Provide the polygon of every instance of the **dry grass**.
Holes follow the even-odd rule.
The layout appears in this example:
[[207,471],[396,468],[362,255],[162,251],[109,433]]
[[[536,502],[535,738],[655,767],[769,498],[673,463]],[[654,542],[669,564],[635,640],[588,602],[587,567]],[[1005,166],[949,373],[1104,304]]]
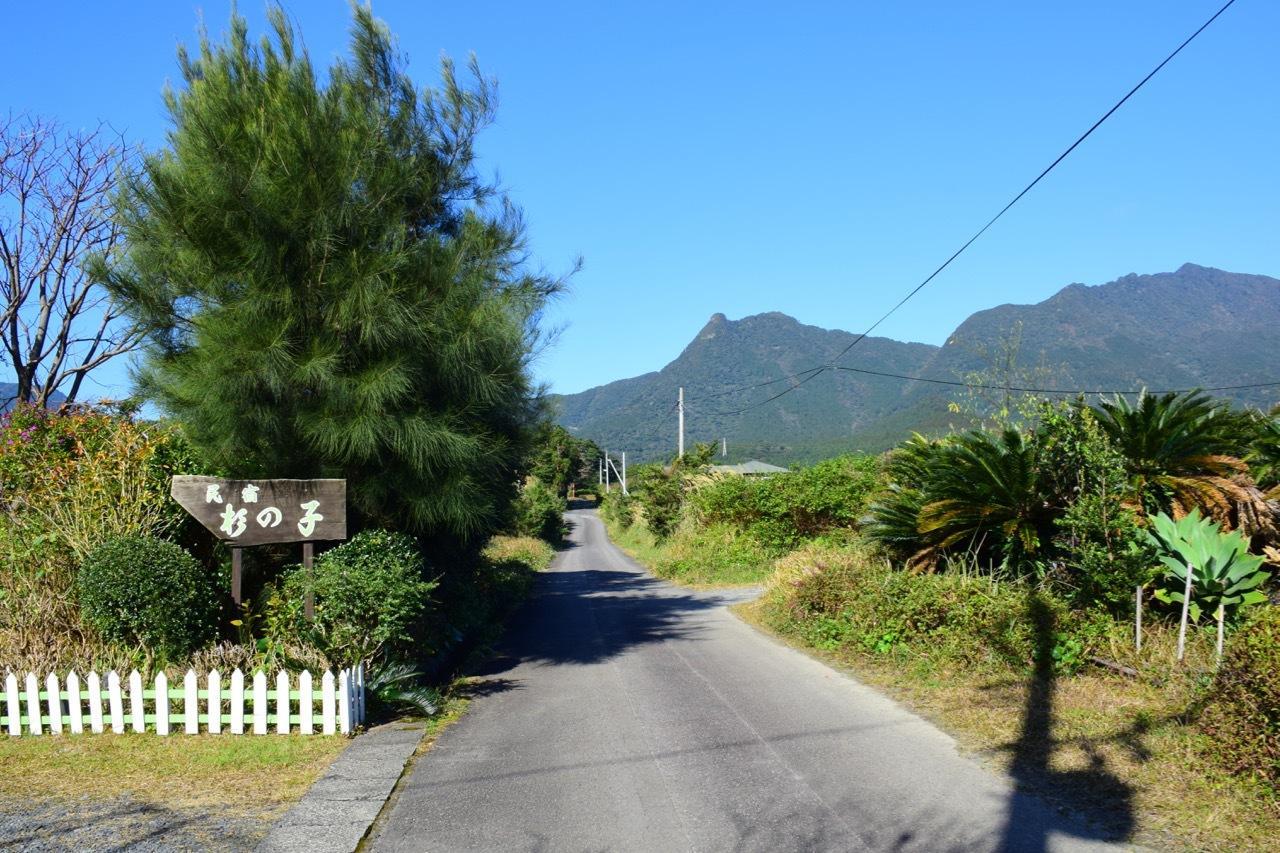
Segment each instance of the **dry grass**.
[[160,736],[133,733],[74,736],[0,738],[0,796],[27,797],[36,791],[46,798],[88,798],[108,800],[124,796],[171,809],[223,809],[270,818],[282,812],[300,797],[349,743],[346,738],[329,736],[273,735],[267,736]]
[[543,571],[550,565],[555,553],[553,546],[538,538],[527,536],[495,535],[487,543],[483,552],[484,557],[496,563],[511,562],[519,562],[528,565],[535,571]]
[[[1054,681],[1046,771],[1038,789],[1047,797],[1073,806],[1115,810],[1115,793],[1128,791],[1134,841],[1154,848],[1226,851],[1273,849],[1280,832],[1280,799],[1261,786],[1226,775],[1206,760],[1204,739],[1185,721],[1196,673],[1179,680],[1169,661],[1173,637],[1154,630],[1142,655],[1117,655],[1129,663],[1146,663],[1146,671],[1162,668],[1169,675],[1156,677],[1159,683],[1135,680],[1097,670]],[[805,652],[823,659],[882,690],[953,735],[962,746],[1004,771],[1010,768],[1022,734],[1031,677],[1010,672],[988,673],[955,670],[901,655],[878,655],[847,648],[828,653],[805,647]],[[763,617],[763,602],[734,608],[748,622],[771,632]],[[1110,785],[1087,784],[1084,770],[1111,780]]]

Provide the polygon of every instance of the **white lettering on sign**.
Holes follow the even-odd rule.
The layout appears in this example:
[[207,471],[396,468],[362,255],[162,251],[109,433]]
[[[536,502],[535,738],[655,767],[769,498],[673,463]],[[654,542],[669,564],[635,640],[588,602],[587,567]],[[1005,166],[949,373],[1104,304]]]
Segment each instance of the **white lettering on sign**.
[[276,527],[283,521],[283,513],[278,507],[266,507],[259,512],[255,518],[260,527]]
[[239,548],[260,545],[318,540],[331,541],[346,539],[346,489],[344,480],[328,479],[303,480],[258,478],[254,479],[219,478],[196,475],[174,475],[169,492],[179,504],[220,540]]
[[246,517],[248,513],[246,509],[235,510],[232,505],[227,504],[222,516],[222,521],[220,529],[233,539],[239,537],[244,531],[247,525]]
[[311,536],[314,530],[316,522],[324,520],[324,516],[316,512],[320,504],[318,499],[299,504],[305,513],[296,526],[303,536]]

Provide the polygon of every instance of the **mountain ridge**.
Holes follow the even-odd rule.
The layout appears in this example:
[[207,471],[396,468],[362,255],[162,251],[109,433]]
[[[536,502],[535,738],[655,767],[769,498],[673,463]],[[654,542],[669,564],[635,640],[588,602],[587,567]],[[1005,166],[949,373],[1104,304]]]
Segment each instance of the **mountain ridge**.
[[[725,395],[727,389],[776,380],[831,361],[856,337],[854,333],[804,324],[782,312],[772,311],[732,320],[715,312],[678,356],[660,369],[571,394],[551,396],[560,422],[574,433],[638,459],[664,458],[674,452],[676,388],[686,388],[686,443],[727,439],[733,458],[757,457],[776,462],[808,461],[844,450],[883,450],[913,430],[936,431],[956,424],[947,404],[957,396],[957,388],[846,372],[829,372],[763,407],[757,404],[787,387],[782,383]],[[1098,286],[1072,282],[1037,304],[1006,303],[975,312],[958,325],[941,346],[868,336],[842,363],[861,368],[948,381],[991,369],[988,352],[1019,334],[1023,366],[1036,365],[1037,387],[1104,389],[1204,387],[1280,380],[1280,367],[1258,355],[1280,349],[1280,280],[1262,275],[1235,273],[1189,263],[1172,272],[1126,275]],[[1276,402],[1278,389],[1256,389],[1227,395],[1237,403],[1262,406]]]

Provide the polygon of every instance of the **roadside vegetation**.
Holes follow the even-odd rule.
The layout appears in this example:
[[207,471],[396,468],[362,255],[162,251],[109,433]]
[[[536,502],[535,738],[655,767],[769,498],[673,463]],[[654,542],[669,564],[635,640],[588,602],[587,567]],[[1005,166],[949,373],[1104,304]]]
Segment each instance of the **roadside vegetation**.
[[763,598],[741,608],[744,617],[890,691],[952,731],[963,743],[1007,768],[1019,786],[1100,815],[1117,833],[1155,844],[1226,850],[1264,847],[1280,827],[1280,607],[1280,540],[1275,438],[1280,412],[1236,411],[1201,394],[1065,403],[1025,400],[966,431],[935,439],[916,436],[882,457],[846,456],[786,474],[757,478],[712,473],[706,447],[672,463],[636,468],[630,495],[607,494],[601,511],[614,539],[662,576],[688,584],[765,583]]
[[[449,691],[459,664],[497,637],[560,541],[567,470],[540,481],[553,427],[527,364],[540,342],[539,315],[563,282],[528,269],[519,208],[474,169],[474,139],[495,116],[495,84],[472,65],[464,75],[444,59],[437,86],[423,89],[410,80],[389,32],[365,7],[354,7],[349,52],[321,77],[280,8],[271,10],[272,33],[256,42],[236,15],[225,39],[180,52],[178,83],[164,95],[171,126],[165,147],[132,160],[101,199],[113,236],[67,261],[139,351],[136,399],[58,407],[57,381],[28,364],[15,406],[0,418],[0,673],[166,673],[179,682],[184,671],[325,671],[365,663],[372,722],[399,716],[455,716],[460,706]],[[300,796],[344,745],[338,738],[286,736],[247,738],[100,734],[57,738],[0,736],[0,761],[21,789],[0,785],[0,795],[131,796],[166,807],[213,806],[268,812]],[[348,542],[320,544],[313,574],[302,572],[298,546],[263,546],[244,550],[243,603],[230,600],[230,552],[169,498],[170,478],[180,473],[242,478],[344,478],[348,487]],[[304,612],[307,594],[314,595],[314,619]]]

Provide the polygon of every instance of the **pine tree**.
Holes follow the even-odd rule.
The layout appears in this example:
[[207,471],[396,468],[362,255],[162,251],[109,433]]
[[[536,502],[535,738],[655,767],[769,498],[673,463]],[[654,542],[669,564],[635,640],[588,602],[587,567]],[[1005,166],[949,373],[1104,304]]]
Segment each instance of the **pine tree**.
[[514,487],[514,473],[542,404],[527,371],[540,311],[562,282],[526,271],[521,216],[504,196],[477,176],[472,150],[476,135],[493,117],[495,87],[471,61],[472,83],[463,86],[446,58],[438,89],[416,90],[386,28],[364,7],[354,8],[350,58],[336,62],[323,85],[279,7],[270,12],[272,35],[252,44],[243,18],[235,15],[225,44],[202,36],[197,56],[178,51],[183,85],[164,94],[172,124],[166,148],[148,157],[119,200],[127,252],[107,274],[109,288],[152,330],[137,381],[142,391],[182,424],[211,461],[237,476],[346,477],[355,520],[466,540],[487,533],[503,515]]

